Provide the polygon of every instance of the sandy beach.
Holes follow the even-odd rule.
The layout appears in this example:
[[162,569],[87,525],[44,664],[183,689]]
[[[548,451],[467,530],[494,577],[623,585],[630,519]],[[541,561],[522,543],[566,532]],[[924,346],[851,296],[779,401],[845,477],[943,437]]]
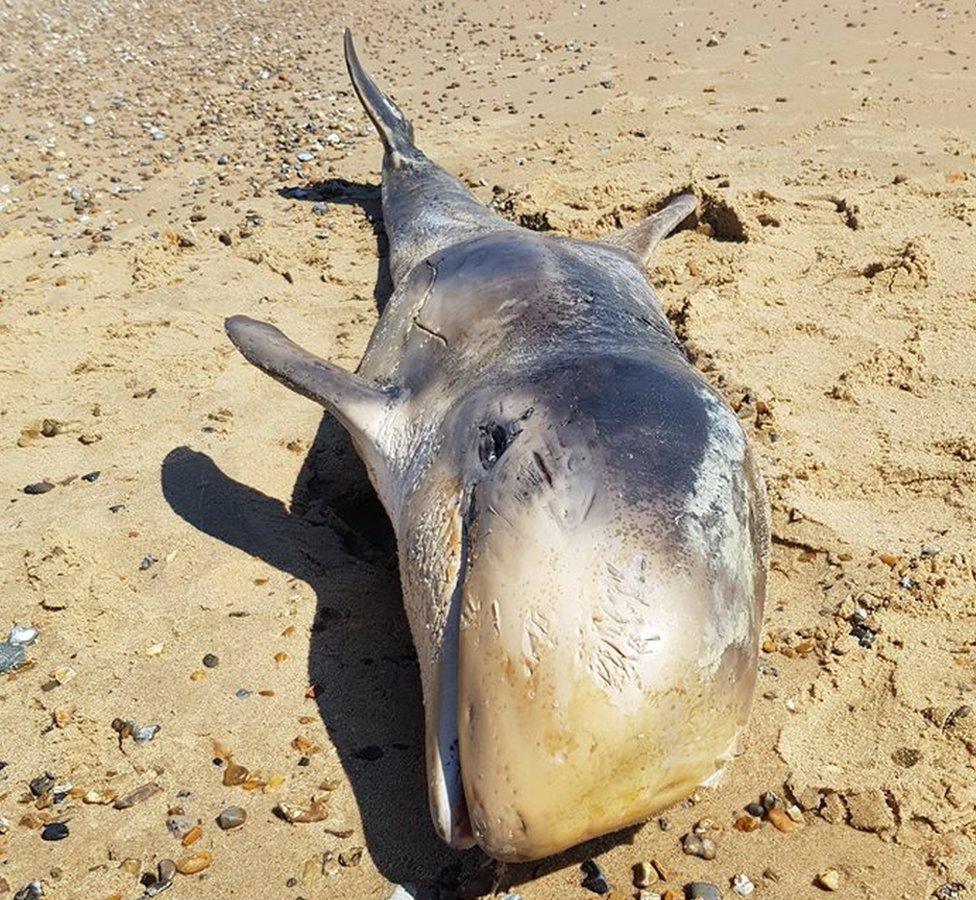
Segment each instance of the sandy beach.
[[[681,898],[693,881],[767,900],[823,897],[964,900],[976,887],[976,216],[976,7],[960,0],[863,4],[785,0],[776,3],[438,2],[418,4],[275,1],[220,5],[179,1],[38,4],[11,0],[0,11],[0,641],[17,624],[39,630],[22,666],[0,677],[0,896],[69,900],[141,898],[163,859],[178,865],[168,898],[442,898],[517,895],[527,900],[586,899],[581,861],[596,859],[619,898],[637,897],[634,864],[659,863],[645,897]],[[649,275],[690,357],[739,414],[768,483],[774,542],[757,695],[751,723],[723,781],[646,825],[536,864],[499,867],[477,850],[456,854],[438,841],[428,818],[418,666],[402,608],[392,533],[344,433],[313,404],[271,382],[238,356],[223,333],[223,318],[238,312],[273,322],[314,353],[354,370],[389,290],[379,192],[380,143],[349,86],[340,46],[344,26],[354,30],[364,62],[412,118],[420,146],[506,216],[530,228],[583,237],[605,236],[686,189],[699,196],[700,214],[660,246]],[[713,860],[683,853],[681,839],[698,825],[717,845]],[[745,814],[768,791],[793,817]],[[287,823],[277,805],[312,809],[314,822]],[[229,806],[244,810],[244,824],[225,830],[215,820]]]

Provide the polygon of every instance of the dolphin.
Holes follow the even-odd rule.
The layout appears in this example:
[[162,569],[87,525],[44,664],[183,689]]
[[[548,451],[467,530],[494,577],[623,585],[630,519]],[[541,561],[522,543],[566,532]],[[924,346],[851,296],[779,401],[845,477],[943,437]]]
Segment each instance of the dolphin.
[[477,845],[501,861],[533,860],[647,819],[719,776],[747,719],[754,689],[768,557],[768,515],[763,481],[736,416],[688,361],[644,272],[651,253],[696,208],[695,198],[681,195],[642,222],[597,242],[525,230],[498,216],[416,147],[411,122],[363,70],[347,29],[344,54],[353,86],[383,143],[382,204],[394,288],[355,375],[298,347],[272,325],[237,315],[225,321],[229,337],[250,363],[322,406],[346,428],[395,530],[405,608],[418,655],[425,711],[428,794],[434,828],[455,849]]

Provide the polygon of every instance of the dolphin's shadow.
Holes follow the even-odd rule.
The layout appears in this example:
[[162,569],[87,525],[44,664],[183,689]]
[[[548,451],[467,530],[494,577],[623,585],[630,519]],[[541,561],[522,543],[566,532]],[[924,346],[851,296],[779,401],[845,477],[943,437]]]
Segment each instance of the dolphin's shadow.
[[357,183],[340,178],[332,178],[298,187],[291,186],[278,189],[280,197],[307,202],[358,206],[371,225],[377,241],[377,254],[378,262],[373,296],[378,312],[382,313],[393,287],[388,264],[388,241],[383,222],[381,190],[379,185]]
[[[382,875],[393,882],[417,884],[423,898],[475,897],[488,892],[496,881],[502,886],[517,885],[597,855],[622,842],[629,842],[637,828],[629,828],[537,863],[499,867],[478,851],[463,853],[450,850],[435,836],[428,812],[422,704],[417,661],[401,601],[393,530],[344,429],[327,414],[321,422],[293,489],[289,506],[225,475],[207,455],[179,446],[165,457],[161,475],[163,493],[171,508],[192,526],[310,584],[316,595],[316,608],[308,656],[308,682],[321,687],[315,702],[355,795],[370,856]],[[282,197],[358,204],[382,234],[379,188],[335,179],[302,190],[282,189]],[[392,290],[383,237],[374,296],[381,312]]]

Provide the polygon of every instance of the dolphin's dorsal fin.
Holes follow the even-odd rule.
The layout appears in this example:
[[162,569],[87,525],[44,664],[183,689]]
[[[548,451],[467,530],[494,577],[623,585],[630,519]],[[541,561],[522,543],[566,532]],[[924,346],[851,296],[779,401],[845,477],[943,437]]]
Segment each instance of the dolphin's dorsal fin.
[[691,194],[682,194],[670,200],[665,207],[632,226],[603,239],[607,243],[631,250],[646,266],[660,241],[674,231],[681,222],[694,212],[698,205],[697,198]]
[[347,27],[344,34],[344,47],[347,69],[355,91],[369,117],[376,128],[386,151],[389,155],[394,168],[398,168],[403,157],[417,157],[419,153],[414,144],[413,126],[397,105],[376,84],[363,68],[357,55],[351,32]]
[[320,358],[298,346],[273,325],[243,316],[234,316],[225,320],[225,328],[230,339],[247,360],[289,388],[323,405],[346,429],[374,466],[385,468],[388,452],[383,437],[390,416],[395,415],[399,393],[396,388],[380,388],[372,385],[362,378]]

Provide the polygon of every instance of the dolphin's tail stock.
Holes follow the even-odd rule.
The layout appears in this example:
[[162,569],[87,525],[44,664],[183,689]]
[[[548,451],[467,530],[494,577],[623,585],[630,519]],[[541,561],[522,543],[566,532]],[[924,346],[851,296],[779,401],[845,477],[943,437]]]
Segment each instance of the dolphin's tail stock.
[[351,31],[347,28],[344,34],[344,48],[346,65],[355,91],[367,113],[376,128],[394,167],[398,167],[399,163],[404,157],[410,158],[422,155],[414,143],[413,127],[398,107],[376,84],[363,68],[359,60],[352,37]]

